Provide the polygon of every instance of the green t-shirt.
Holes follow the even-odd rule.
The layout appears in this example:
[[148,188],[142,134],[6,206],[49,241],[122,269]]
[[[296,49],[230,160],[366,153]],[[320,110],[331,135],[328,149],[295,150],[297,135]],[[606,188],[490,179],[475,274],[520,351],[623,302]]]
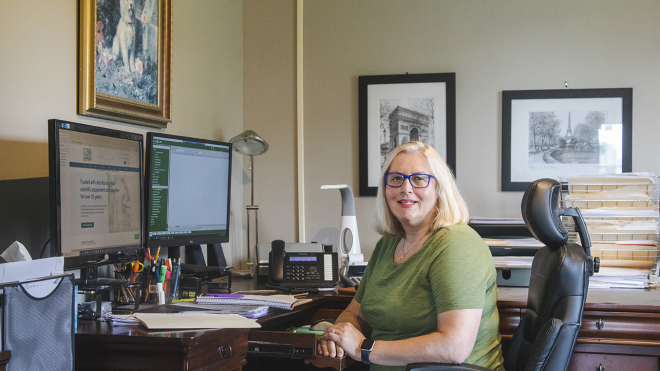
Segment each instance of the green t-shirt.
[[[473,350],[465,362],[499,371],[503,371],[503,359],[501,350],[499,328],[499,316],[496,304],[497,299],[496,270],[488,247],[474,230],[466,225],[457,225],[436,230],[425,242],[419,250],[402,263],[395,265],[392,260],[399,238],[384,237],[379,240],[366,268],[355,297],[356,301],[361,304],[361,312],[365,320],[374,329],[370,337],[375,340],[400,340],[425,335],[437,331],[437,314],[450,310],[465,309],[483,309],[477,337]],[[405,366],[385,366],[372,364],[371,371],[386,371],[405,370]]]

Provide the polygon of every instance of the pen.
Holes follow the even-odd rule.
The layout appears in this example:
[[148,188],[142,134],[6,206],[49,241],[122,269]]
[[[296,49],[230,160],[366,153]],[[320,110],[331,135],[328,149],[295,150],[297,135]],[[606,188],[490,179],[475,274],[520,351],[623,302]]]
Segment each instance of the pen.
[[157,263],[156,265],[155,263],[154,268],[154,275],[155,283],[156,283],[160,282],[159,277],[160,279],[159,274],[160,270]]
[[167,293],[169,285],[170,277],[171,277],[171,273],[170,271],[166,271],[165,276],[166,278],[163,282],[163,290]]
[[158,262],[158,261],[160,250],[161,247],[159,246],[156,254],[155,261]]
[[173,291],[173,299],[176,297],[178,297],[177,292],[178,283],[179,279],[180,271],[181,258],[180,257],[177,261],[177,265],[176,272],[175,281]]
[[147,286],[145,292],[145,303],[148,299],[149,291],[149,285],[151,284],[151,280],[153,267],[153,260],[150,259],[149,262],[149,266],[147,274]]

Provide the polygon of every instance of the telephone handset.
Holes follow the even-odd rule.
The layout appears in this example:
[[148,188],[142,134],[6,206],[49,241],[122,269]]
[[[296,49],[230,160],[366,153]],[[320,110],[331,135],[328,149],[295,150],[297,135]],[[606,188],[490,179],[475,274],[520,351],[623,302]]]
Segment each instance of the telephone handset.
[[274,240],[271,244],[271,251],[269,254],[269,283],[281,283],[284,278],[284,270],[285,248],[285,242],[281,240]]
[[339,280],[338,273],[338,258],[337,253],[331,252],[285,252],[285,243],[281,240],[274,240],[271,244],[271,251],[269,254],[269,273],[268,284],[284,289],[301,288],[323,288],[332,287],[337,284]]

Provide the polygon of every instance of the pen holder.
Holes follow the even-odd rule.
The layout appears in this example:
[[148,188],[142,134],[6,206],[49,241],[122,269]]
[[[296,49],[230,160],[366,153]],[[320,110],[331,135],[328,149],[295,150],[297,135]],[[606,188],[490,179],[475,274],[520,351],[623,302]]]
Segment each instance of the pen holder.
[[141,303],[144,299],[144,294],[146,287],[146,272],[128,272],[126,273],[120,272],[115,273],[115,279],[120,279],[127,282],[137,282],[142,290],[138,290],[136,286],[128,286],[119,288],[115,290],[115,297],[118,304],[135,304],[136,296],[138,295],[142,296],[136,299]]
[[[147,303],[158,304],[172,304],[175,282],[175,277],[171,276],[170,278],[167,278],[160,283],[153,283],[149,287],[149,294],[147,299]],[[164,298],[161,301],[160,295]],[[158,289],[162,289],[162,294],[160,290]]]
[[174,292],[174,287],[176,284],[176,278],[173,274],[170,278],[166,279],[166,283],[164,286],[164,290],[166,299],[165,299],[167,304],[170,304],[175,297]]

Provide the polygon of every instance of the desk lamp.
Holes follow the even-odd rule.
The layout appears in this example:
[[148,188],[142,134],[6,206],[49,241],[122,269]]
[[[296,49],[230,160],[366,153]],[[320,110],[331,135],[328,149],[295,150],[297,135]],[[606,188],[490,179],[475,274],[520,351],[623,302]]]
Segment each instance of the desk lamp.
[[251,130],[247,130],[229,140],[232,143],[237,153],[250,156],[249,165],[249,169],[251,172],[251,201],[249,205],[246,205],[247,219],[247,265],[248,271],[252,271],[250,253],[250,211],[253,210],[255,215],[255,245],[258,245],[258,205],[254,205],[254,174],[253,157],[265,153],[269,148],[267,142],[260,137],[257,133]]

